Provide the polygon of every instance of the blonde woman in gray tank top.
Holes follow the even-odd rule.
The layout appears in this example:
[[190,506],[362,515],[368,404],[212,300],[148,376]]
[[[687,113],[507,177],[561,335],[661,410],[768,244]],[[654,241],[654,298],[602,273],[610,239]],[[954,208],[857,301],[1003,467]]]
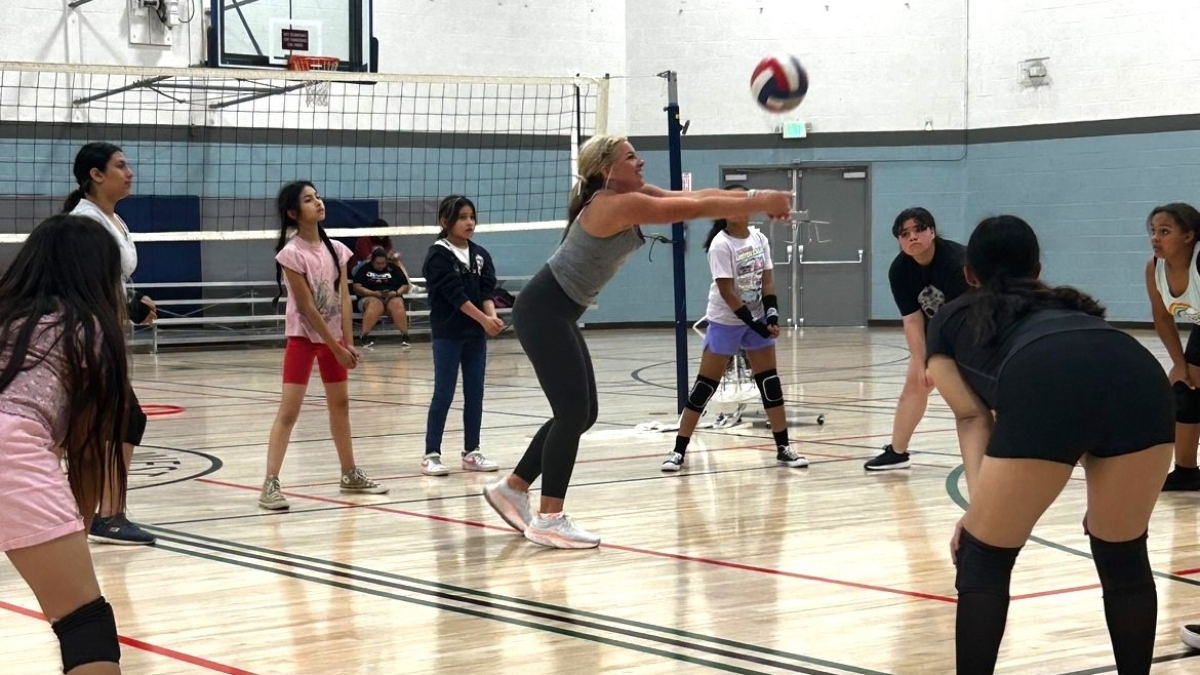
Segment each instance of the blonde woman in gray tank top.
[[[513,307],[513,325],[521,344],[531,362],[554,415],[538,431],[512,474],[484,489],[484,497],[500,516],[533,543],[552,548],[591,548],[599,545],[600,537],[574,524],[562,509],[582,434],[595,423],[599,411],[593,365],[577,321],[628,257],[644,243],[639,224],[736,217],[764,213],[773,218],[788,218],[792,195],[779,191],[753,191],[738,193],[715,189],[686,192],[670,192],[643,182],[643,162],[626,138],[614,136],[594,136],[581,147],[579,155],[579,180],[570,198],[567,229],[560,245],[543,268],[522,290]],[[528,488],[541,475],[543,483],[538,511],[530,510]]]

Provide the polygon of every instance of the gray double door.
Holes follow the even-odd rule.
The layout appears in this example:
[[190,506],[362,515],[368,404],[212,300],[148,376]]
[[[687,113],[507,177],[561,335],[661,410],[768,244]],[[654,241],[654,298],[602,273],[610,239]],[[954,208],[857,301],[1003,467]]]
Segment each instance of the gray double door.
[[795,327],[812,326],[865,326],[868,318],[869,224],[868,169],[860,166],[808,168],[752,168],[730,167],[722,169],[722,187],[738,185],[754,189],[776,189],[796,192],[793,208],[798,216],[791,222],[752,221],[751,225],[760,229],[770,241],[774,266],[773,275],[782,325]]

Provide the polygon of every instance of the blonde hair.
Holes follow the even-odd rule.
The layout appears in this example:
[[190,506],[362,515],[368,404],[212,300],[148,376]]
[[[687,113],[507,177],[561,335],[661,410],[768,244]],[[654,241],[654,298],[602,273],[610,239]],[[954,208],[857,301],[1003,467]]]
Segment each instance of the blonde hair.
[[607,182],[606,172],[615,162],[615,151],[618,146],[627,141],[627,137],[611,135],[598,135],[590,138],[580,147],[578,159],[579,174],[570,196],[568,208],[568,228],[596,192],[604,188]]

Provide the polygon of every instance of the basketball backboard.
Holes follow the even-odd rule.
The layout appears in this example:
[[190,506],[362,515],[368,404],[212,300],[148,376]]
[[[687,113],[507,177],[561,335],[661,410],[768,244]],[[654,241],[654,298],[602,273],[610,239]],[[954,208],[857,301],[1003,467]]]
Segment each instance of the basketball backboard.
[[372,0],[209,0],[211,4],[211,25],[209,35],[209,65],[213,67],[236,68],[286,68],[288,55],[337,57],[340,61],[339,70],[375,72],[375,51],[372,36]]

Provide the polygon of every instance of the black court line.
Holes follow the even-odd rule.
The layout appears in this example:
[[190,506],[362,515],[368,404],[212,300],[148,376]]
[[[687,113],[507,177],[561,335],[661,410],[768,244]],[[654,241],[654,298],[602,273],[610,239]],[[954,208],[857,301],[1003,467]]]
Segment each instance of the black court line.
[[[365,509],[445,502],[473,498],[481,498],[481,492],[477,490],[468,493],[376,502],[361,504],[341,504],[330,506],[301,509],[291,509],[284,511],[270,511],[262,510],[254,513],[168,521],[152,525],[157,527],[239,520],[280,516],[291,514],[298,515],[329,512],[343,510]],[[662,473],[657,475],[602,481],[571,483],[571,489],[661,480],[681,480],[691,477],[701,477],[766,470],[777,471],[781,468],[774,465],[705,471],[691,471],[672,474]],[[809,465],[821,465],[861,460],[857,457],[847,457],[812,461]],[[540,486],[530,488],[529,493],[540,493]]]
[[146,444],[137,447],[186,453],[201,457],[210,461],[210,466],[199,474],[192,474],[163,482],[157,482],[149,485],[133,486],[128,487],[128,491],[160,487],[198,479],[216,472],[223,468],[223,463],[220,458],[200,451]]
[[[961,464],[951,470],[946,479],[945,488],[948,495],[954,503],[965,511],[969,504],[963,495],[958,485],[960,476],[964,473],[964,468]],[[1036,536],[1030,536],[1029,541],[1034,542],[1055,550],[1090,560],[1094,559],[1090,553],[1083,551]],[[1200,580],[1193,579],[1165,572],[1153,571],[1152,574],[1156,577],[1194,586],[1200,586]]]
[[[458,586],[214,538],[160,528],[151,528],[160,530],[159,539],[212,552],[202,553],[182,548],[158,545],[165,550],[352,591],[563,635],[623,648],[734,673],[757,675],[761,672],[729,664],[602,636],[606,633],[775,669],[809,675],[836,675],[804,664],[864,675],[888,675],[881,672],[713,636]],[[337,581],[269,567],[265,564],[285,564],[293,568],[347,580]],[[368,583],[390,589],[384,592],[348,582]],[[401,591],[434,599],[429,600],[399,595],[391,591]],[[254,561],[250,562],[222,556],[235,556]],[[559,628],[552,623],[566,624],[570,629]],[[522,618],[500,615],[501,610]],[[596,633],[585,633],[575,629],[588,629]]]
[[[1193,658],[1200,656],[1200,651],[1195,650],[1191,650],[1187,652],[1161,656],[1152,659],[1152,664],[1157,664],[1183,660]],[[1100,675],[1104,673],[1116,673],[1118,668],[1114,665],[1068,672],[1060,675]]]

